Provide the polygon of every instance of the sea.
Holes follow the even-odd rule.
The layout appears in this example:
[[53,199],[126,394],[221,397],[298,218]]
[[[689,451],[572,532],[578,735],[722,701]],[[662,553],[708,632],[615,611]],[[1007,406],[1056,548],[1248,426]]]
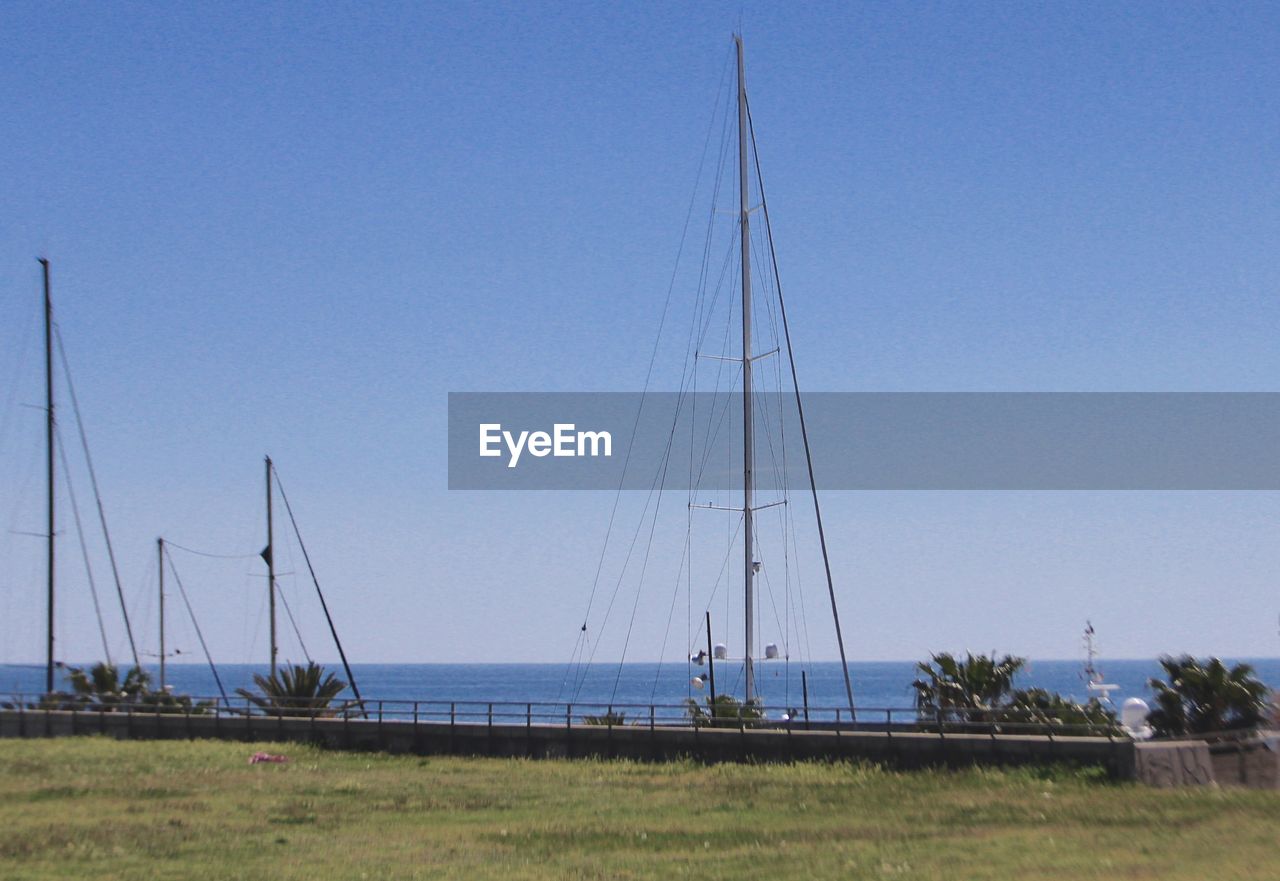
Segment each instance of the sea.
[[[400,704],[417,701],[434,705],[433,716],[449,704],[473,708],[477,705],[573,704],[575,714],[605,707],[628,708],[637,716],[650,706],[676,708],[688,698],[704,698],[709,690],[706,667],[680,663],[595,664],[588,668],[553,664],[490,663],[486,664],[354,664],[351,670],[362,698]],[[840,663],[820,662],[804,666],[782,660],[765,661],[756,664],[757,691],[773,717],[804,705],[806,688],[810,708],[848,707]],[[910,710],[913,702],[912,682],[917,674],[914,662],[904,661],[853,662],[849,666],[855,703],[861,718],[878,709]],[[1088,698],[1081,660],[1030,661],[1014,682],[1017,688],[1039,687],[1081,700]],[[1148,680],[1163,674],[1157,659],[1117,660],[1097,664],[1106,681],[1119,686],[1112,694],[1117,706],[1130,696],[1152,702]],[[167,681],[176,692],[199,697],[218,697],[220,689],[208,665],[168,664]],[[0,665],[0,694],[36,696],[43,690],[44,667],[33,665]],[[223,691],[234,699],[236,688],[253,688],[253,675],[267,672],[264,665],[219,665],[218,672]],[[742,694],[742,663],[719,662],[714,670],[718,693]],[[1274,690],[1280,690],[1280,659],[1276,658],[1224,659],[1229,665],[1242,661],[1253,665],[1256,675]],[[347,680],[340,664],[325,664],[326,668]],[[59,670],[59,686],[65,686],[65,673]]]

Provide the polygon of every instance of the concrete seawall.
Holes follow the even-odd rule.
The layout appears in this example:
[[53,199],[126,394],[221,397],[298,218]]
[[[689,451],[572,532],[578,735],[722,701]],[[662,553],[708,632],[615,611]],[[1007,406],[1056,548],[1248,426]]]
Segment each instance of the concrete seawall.
[[333,748],[427,755],[440,754],[541,758],[596,757],[665,760],[686,757],[705,762],[864,759],[898,767],[1042,764],[1056,762],[1104,766],[1115,779],[1133,779],[1137,773],[1134,742],[1120,738],[989,734],[946,734],[896,731],[708,728],[636,725],[605,726],[415,721],[409,720],[315,719],[244,715],[187,715],[80,711],[0,710],[0,737],[53,737],[97,734],[123,739],[208,739],[312,743]]

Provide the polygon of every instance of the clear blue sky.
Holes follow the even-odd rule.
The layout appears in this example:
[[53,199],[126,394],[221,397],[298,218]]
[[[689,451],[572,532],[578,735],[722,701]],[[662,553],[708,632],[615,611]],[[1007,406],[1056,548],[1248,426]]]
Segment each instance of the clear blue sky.
[[[733,29],[745,32],[752,103],[803,382],[822,390],[1278,390],[1280,377],[1280,11],[1261,4],[248,4],[6,4],[0,11],[0,503],[0,662],[42,657],[43,567],[37,531],[42,517],[41,435],[40,394],[37,254],[53,260],[55,293],[129,594],[152,647],[155,536],[214,551],[253,553],[262,546],[261,455],[275,457],[355,661],[568,660],[613,500],[606,494],[464,494],[445,490],[446,392],[469,390],[637,390],[641,385]],[[933,649],[1002,649],[1042,658],[1076,656],[1084,618],[1092,617],[1108,653],[1136,658],[1180,650],[1229,655],[1277,655],[1280,500],[1272,493],[839,493],[825,501],[852,659],[920,658]],[[256,563],[178,558],[216,652],[230,662],[264,658]],[[67,534],[61,656],[100,655],[74,540]],[[300,580],[285,576],[315,655],[332,658]],[[630,657],[656,658],[661,625],[643,616]],[[833,658],[834,646],[814,613],[814,654]]]

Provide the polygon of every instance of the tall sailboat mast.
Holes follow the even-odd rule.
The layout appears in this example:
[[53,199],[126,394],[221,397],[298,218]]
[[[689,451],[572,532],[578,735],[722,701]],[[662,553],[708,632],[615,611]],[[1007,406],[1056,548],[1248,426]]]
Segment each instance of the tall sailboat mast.
[[753,556],[753,471],[754,457],[752,375],[752,349],[748,153],[748,129],[743,42],[740,36],[735,36],[737,59],[740,225],[741,248],[743,404],[743,522],[744,538],[744,701],[750,701],[755,694],[753,662],[754,561]]
[[46,385],[46,460],[47,482],[47,637],[46,692],[51,693],[54,689],[54,668],[55,550],[55,426],[52,329],[52,310],[49,260],[43,258],[37,258],[42,267],[43,283]]
[[268,455],[265,460],[267,532],[267,545],[263,554],[268,566],[270,653],[270,674],[273,678],[276,674],[278,649],[277,640],[275,570],[274,563],[273,540],[272,485],[272,461]]
[[164,541],[163,537],[157,537],[158,602],[159,632],[159,683],[161,691],[165,691],[166,681],[165,611],[164,553]]

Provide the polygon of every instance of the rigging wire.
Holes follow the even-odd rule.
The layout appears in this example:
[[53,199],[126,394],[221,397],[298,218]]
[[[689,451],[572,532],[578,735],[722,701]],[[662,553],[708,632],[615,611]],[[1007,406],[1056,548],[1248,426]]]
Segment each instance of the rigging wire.
[[[694,381],[691,377],[696,376],[696,359],[691,360],[690,355],[694,348],[692,336],[686,345],[685,362],[677,395],[677,404],[673,413],[672,422],[654,484],[650,488],[650,498],[653,494],[656,485],[657,497],[637,583],[636,594],[618,667],[611,699],[615,698],[637,613],[645,575],[648,567],[658,515],[665,492],[666,481],[671,459],[671,453],[682,410],[688,398],[688,390]],[[632,541],[632,549],[643,528],[644,517],[643,512]],[[614,593],[614,599],[625,575],[626,567],[625,563]],[[664,651],[666,637],[669,633],[669,627],[664,637]],[[627,556],[628,563],[630,558],[630,549]],[[644,510],[648,511],[648,500]],[[610,609],[614,603],[611,597]],[[657,673],[660,675],[660,663]]]
[[[686,401],[691,374],[696,375],[696,360],[691,371],[689,354],[692,349],[692,339],[686,346],[685,366],[682,372],[676,406],[673,412],[672,422],[665,448],[639,518],[601,624],[602,631],[608,620],[619,593],[637,543],[643,530],[650,506],[656,490],[658,494],[650,524],[650,535],[645,547],[636,593],[636,597],[629,621],[626,639],[615,679],[614,698],[636,616],[644,575],[647,570],[658,513],[665,490],[665,482],[676,431],[682,409]],[[575,701],[586,679],[586,671],[582,672],[575,694]],[[588,669],[594,657],[595,647],[585,662]]]
[[60,427],[55,426],[56,445],[64,470],[69,499],[71,506],[79,544],[81,551],[99,632],[102,642],[106,663],[114,668],[99,598],[77,500],[71,480],[70,470]]
[[[651,700],[655,699],[660,678],[666,650],[670,635],[671,623],[674,617],[674,612],[680,591],[681,577],[685,570],[685,563],[688,557],[690,546],[686,532],[686,539],[680,562],[677,568],[676,576],[663,639],[658,658],[651,695]],[[686,664],[689,659],[686,655]]]
[[310,574],[345,671],[354,695],[364,717],[368,717],[352,671],[348,662],[334,623],[297,524],[294,514],[275,466],[271,464],[271,470],[275,477],[275,484],[285,504],[289,518]]
[[188,553],[208,558],[233,560],[257,558],[260,557],[260,553],[239,554],[223,554],[206,552],[190,548],[166,539],[165,543],[167,547],[172,547]]
[[309,663],[314,662],[308,651],[300,631],[287,600],[284,591],[278,590],[277,595],[280,599],[285,610],[293,630],[305,657]]
[[[286,591],[278,573],[277,578],[277,594],[285,608],[286,614],[305,657],[309,663],[314,662],[303,640],[299,627],[289,606],[286,596]],[[289,560],[288,584],[294,589],[296,599],[298,595],[296,572],[296,564],[292,554],[292,545],[286,541],[285,547]]]
[[162,546],[181,597],[186,608],[220,694],[225,702],[229,700],[216,666],[213,660],[184,586],[171,556],[168,552],[167,542],[163,542]]
[[[630,463],[631,453],[648,392],[662,337],[677,276],[697,198],[697,191],[704,167],[728,66],[728,54],[722,67],[720,84],[716,89],[717,98],[712,113],[695,177],[695,184],[686,215],[671,276],[662,309],[658,328],[645,376],[640,399],[623,462],[622,470],[607,524],[605,536],[583,619],[583,624],[579,634],[586,632],[603,569],[626,477]],[[637,525],[637,530],[642,529],[643,513],[641,523]],[[581,687],[580,683],[574,697]]]
[[[729,561],[733,554],[732,546],[741,530],[744,520],[740,515],[736,520],[736,524],[730,536],[728,544],[729,546],[722,561],[717,578],[713,584],[711,593],[701,614],[708,612],[715,600],[719,587],[727,572]],[[688,648],[691,654],[697,644],[694,640],[690,640]]]
[[55,322],[53,328],[62,367],[72,405],[81,444],[105,542],[130,648],[135,667],[141,667],[113,547],[111,540],[96,474],[90,453],[87,437],[59,325]]
[[[608,621],[620,590],[646,518],[648,514],[649,507],[652,502],[657,481],[657,475],[649,489],[641,516],[631,540],[620,571],[600,626],[601,633]],[[574,694],[574,702],[578,699],[595,654],[600,644],[598,639],[586,660],[585,667],[580,666],[580,672]]]
[[749,104],[746,103],[747,118],[765,222],[774,277],[777,284],[778,303],[788,354],[808,473],[828,587],[850,712],[851,716],[856,712],[847,659],[837,605],[827,546],[814,473],[810,446],[803,414],[803,407],[783,296],[763,183],[760,175],[759,158]]
[[637,584],[636,596],[626,634],[616,676],[611,700],[615,698],[634,625],[645,574],[647,570],[661,503],[665,495],[665,485],[675,433],[678,426],[681,406],[678,402],[664,453],[658,488],[658,494],[650,527],[643,560]]
[[585,621],[579,630],[572,653],[565,669],[564,675],[558,688],[555,700],[559,701],[570,678],[571,673],[577,661],[585,639],[586,639],[587,625]]

